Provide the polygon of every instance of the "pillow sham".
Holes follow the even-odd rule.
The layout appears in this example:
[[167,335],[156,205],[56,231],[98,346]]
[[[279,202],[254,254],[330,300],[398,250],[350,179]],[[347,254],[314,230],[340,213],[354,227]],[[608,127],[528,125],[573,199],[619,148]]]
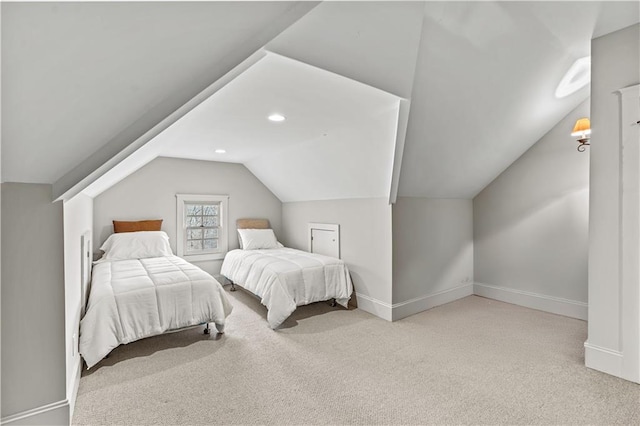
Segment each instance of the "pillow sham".
[[[238,236],[239,248],[242,249],[243,249],[243,243],[242,238],[239,232],[238,231]],[[277,242],[277,248],[284,248],[284,245],[278,241]]]
[[127,221],[119,221],[113,220],[113,227],[115,233],[131,232],[148,231],[161,231],[162,219],[157,219],[153,220]]
[[172,256],[173,254],[169,242],[169,237],[164,231],[141,231],[137,232],[129,232],[112,234],[99,249],[105,252],[102,260],[120,260]]
[[240,244],[243,250],[268,249],[278,248],[278,243],[272,229],[238,229],[240,240]]

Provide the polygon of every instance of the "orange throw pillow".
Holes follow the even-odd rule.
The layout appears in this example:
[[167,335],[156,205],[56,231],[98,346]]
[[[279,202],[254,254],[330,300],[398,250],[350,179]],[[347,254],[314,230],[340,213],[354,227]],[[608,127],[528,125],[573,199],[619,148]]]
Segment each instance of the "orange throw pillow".
[[159,219],[157,220],[126,221],[119,221],[113,220],[113,227],[115,233],[131,232],[146,231],[160,231],[163,220]]

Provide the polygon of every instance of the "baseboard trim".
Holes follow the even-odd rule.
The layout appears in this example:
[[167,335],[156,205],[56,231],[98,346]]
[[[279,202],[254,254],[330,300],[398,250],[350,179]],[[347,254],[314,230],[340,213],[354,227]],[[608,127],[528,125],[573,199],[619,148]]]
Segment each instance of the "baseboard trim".
[[392,321],[392,305],[369,296],[358,293],[356,293],[356,296],[358,308],[364,311],[383,319],[388,321]]
[[623,367],[623,355],[621,352],[605,348],[591,344],[588,341],[584,343],[585,351],[585,363],[586,367],[596,370],[618,377],[622,377]]
[[15,426],[20,425],[66,425],[70,424],[69,409],[69,400],[63,400],[25,411],[12,415],[4,417],[0,421],[0,425],[11,425]]
[[442,305],[474,294],[474,286],[470,283],[431,294],[422,296],[398,303],[392,305],[392,320],[395,321],[435,307]]
[[476,295],[538,310],[587,321],[588,306],[587,303],[566,299],[518,290],[478,283],[474,283],[472,292]]

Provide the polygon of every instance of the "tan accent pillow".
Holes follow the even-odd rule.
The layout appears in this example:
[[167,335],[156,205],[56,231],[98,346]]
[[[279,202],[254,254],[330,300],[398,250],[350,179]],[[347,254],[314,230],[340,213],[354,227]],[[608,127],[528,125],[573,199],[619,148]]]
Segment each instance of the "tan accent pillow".
[[132,232],[145,231],[160,231],[163,220],[161,218],[156,220],[127,221],[119,221],[113,220],[114,233]]
[[270,229],[269,219],[237,219],[236,224],[238,229]]

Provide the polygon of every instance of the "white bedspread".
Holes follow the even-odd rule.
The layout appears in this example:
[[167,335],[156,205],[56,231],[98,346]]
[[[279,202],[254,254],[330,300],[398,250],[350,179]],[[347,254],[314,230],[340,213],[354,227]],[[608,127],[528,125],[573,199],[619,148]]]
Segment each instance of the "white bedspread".
[[334,298],[338,303],[346,307],[352,292],[352,284],[347,267],[342,260],[289,248],[260,250],[233,250],[227,253],[220,273],[261,298],[261,303],[268,308],[267,319],[270,327],[276,329],[298,306]]
[[220,328],[224,326],[225,318],[231,313],[232,307],[220,283],[211,276],[197,267],[176,256],[154,258],[98,262],[93,268],[91,290],[86,313],[80,324],[80,352],[90,369],[113,349],[119,345],[162,333],[169,330],[210,322],[214,322]]

